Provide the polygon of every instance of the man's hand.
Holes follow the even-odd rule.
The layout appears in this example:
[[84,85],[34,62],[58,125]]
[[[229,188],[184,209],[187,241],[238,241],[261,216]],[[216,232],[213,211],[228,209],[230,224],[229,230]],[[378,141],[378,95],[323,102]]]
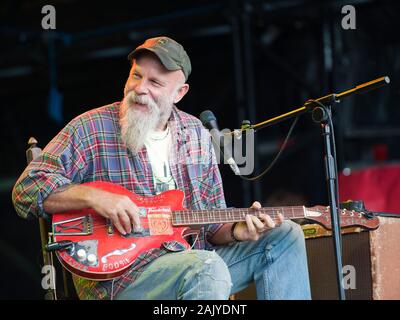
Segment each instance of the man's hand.
[[111,220],[113,224],[121,234],[125,235],[126,233],[130,233],[132,230],[132,226],[137,229],[141,228],[139,214],[139,210],[137,206],[132,201],[128,196],[116,194],[101,190],[97,189],[96,191],[98,191],[93,199],[91,207],[98,213],[104,217]]
[[[258,240],[263,233],[271,229],[279,226],[283,222],[284,218],[282,214],[278,214],[278,218],[275,222],[268,214],[260,214],[259,218],[253,215],[246,215],[246,221],[242,221],[236,224],[234,231],[234,235],[237,240],[245,241],[249,240],[254,241]],[[250,207],[254,209],[261,209],[261,204],[257,201]]]
[[111,193],[106,191],[88,186],[80,185],[69,185],[68,187],[56,190],[46,198],[43,204],[44,210],[49,214],[71,210],[77,210],[87,208],[92,208],[99,214],[105,218],[110,219],[120,233],[124,234],[132,232],[132,226],[137,229],[141,228],[138,208],[131,200],[128,196]]

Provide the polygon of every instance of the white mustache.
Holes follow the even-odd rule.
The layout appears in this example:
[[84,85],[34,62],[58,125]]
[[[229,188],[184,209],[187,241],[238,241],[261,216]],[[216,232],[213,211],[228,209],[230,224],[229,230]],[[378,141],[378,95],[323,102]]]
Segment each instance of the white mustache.
[[128,93],[127,97],[129,102],[134,103],[142,104],[150,106],[151,105],[155,105],[155,101],[148,96],[141,96],[137,95],[134,91],[132,91]]

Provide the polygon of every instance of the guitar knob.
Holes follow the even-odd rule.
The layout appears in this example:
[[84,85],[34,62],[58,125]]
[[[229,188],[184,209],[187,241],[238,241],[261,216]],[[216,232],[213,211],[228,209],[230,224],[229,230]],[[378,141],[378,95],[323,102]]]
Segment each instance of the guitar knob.
[[92,266],[96,264],[97,262],[97,258],[95,254],[89,254],[87,257],[88,264]]
[[83,249],[79,249],[77,252],[77,254],[78,260],[82,262],[86,260],[87,256],[86,251]]

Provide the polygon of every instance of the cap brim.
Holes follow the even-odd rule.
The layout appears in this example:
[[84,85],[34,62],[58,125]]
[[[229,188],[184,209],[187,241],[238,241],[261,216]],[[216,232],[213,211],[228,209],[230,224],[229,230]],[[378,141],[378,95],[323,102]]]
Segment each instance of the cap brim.
[[149,51],[155,54],[159,59],[163,65],[166,69],[171,71],[180,70],[182,69],[176,62],[167,56],[159,53],[151,48],[140,48],[133,51],[128,55],[128,59],[131,61],[140,53],[144,51]]

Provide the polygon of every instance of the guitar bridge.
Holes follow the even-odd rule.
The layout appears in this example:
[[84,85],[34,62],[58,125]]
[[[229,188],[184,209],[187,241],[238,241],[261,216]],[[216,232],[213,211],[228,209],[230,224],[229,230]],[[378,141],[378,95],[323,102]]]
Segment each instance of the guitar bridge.
[[91,215],[84,216],[65,220],[53,223],[53,236],[74,235],[89,235],[93,233],[93,219]]

